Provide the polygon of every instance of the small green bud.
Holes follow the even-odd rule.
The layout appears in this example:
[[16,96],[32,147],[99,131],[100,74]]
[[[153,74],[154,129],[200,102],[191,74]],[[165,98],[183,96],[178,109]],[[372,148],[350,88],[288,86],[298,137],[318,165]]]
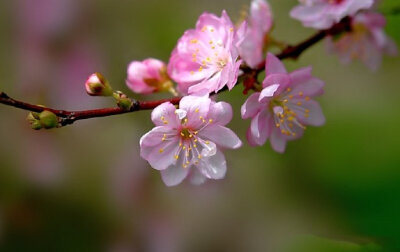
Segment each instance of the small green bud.
[[130,110],[133,104],[132,100],[127,96],[120,91],[117,91],[113,93],[113,97],[116,99],[118,107],[120,107],[122,109],[127,111]]
[[40,130],[42,127],[41,123],[37,120],[36,120],[32,122],[31,123],[31,128],[35,130]]
[[43,110],[39,115],[39,121],[43,128],[48,129],[54,128],[58,126],[58,117],[52,112],[47,110]]

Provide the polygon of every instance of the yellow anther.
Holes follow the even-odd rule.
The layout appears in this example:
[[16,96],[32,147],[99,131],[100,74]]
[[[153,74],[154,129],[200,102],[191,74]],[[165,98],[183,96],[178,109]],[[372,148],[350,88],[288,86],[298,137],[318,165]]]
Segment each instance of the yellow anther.
[[190,147],[187,149],[190,151],[193,149]]
[[163,148],[159,149],[159,153],[163,153],[165,151],[162,149]]
[[[198,142],[198,139],[194,139],[194,142]],[[194,146],[196,149],[197,146],[198,145]]]
[[210,62],[211,60],[210,56],[209,58],[208,56],[206,59],[207,62]]
[[186,164],[182,164],[183,169],[184,168],[187,168],[187,165]]
[[183,132],[180,132],[180,134],[183,138],[184,136]]
[[286,92],[289,92],[293,89],[290,88],[285,89],[288,91]]
[[198,118],[202,120],[204,118],[201,116]]
[[278,124],[277,122],[276,127],[279,128],[280,126],[279,122]]
[[203,60],[202,61],[203,66],[206,66],[206,62],[207,61]]
[[190,74],[193,75],[194,75],[194,71],[190,71]]
[[198,113],[199,111],[198,107],[197,109],[196,107],[195,112]]
[[163,116],[162,115],[160,119],[163,121],[165,120],[165,117]]
[[179,159],[179,155],[174,155],[174,157],[176,160]]
[[195,131],[194,134],[197,135],[198,133],[198,131]]
[[289,122],[290,121],[293,121],[295,119],[293,118],[295,117],[292,116],[288,117]]
[[185,125],[188,121],[188,119],[186,117],[184,120]]
[[281,132],[283,134],[287,133],[286,132],[286,131],[282,129]]
[[284,99],[283,102],[286,103],[289,101],[286,99]]
[[202,122],[205,123],[207,121],[203,119]]
[[207,30],[207,26],[202,26],[204,27],[200,30],[203,32],[205,32]]
[[187,160],[186,164],[190,164],[189,160],[188,162]]
[[299,93],[299,96],[303,96],[303,92],[301,90]]
[[196,161],[193,163],[197,165],[198,164],[200,163],[196,160]]
[[213,46],[210,48],[214,50],[215,48],[215,46]]
[[197,59],[196,58],[192,58],[193,63],[194,62],[197,62]]
[[195,148],[197,148],[197,145],[195,144],[192,146]]
[[289,95],[289,98],[292,99],[293,97],[293,95]]
[[298,103],[297,101],[297,105],[299,105],[299,106],[303,104],[299,101]]
[[212,28],[211,27],[210,32],[214,32],[214,29]]
[[284,123],[284,119],[282,119],[281,118],[280,123]]
[[293,128],[294,125],[291,123],[288,124],[290,128]]
[[211,39],[209,42],[210,45],[214,43],[213,42]]
[[187,151],[186,156],[189,157],[190,153],[189,155],[189,151],[188,153]]
[[168,121],[164,120],[166,121],[163,121],[164,124],[168,124]]
[[212,123],[213,121],[213,119],[209,119],[209,123]]
[[292,136],[296,136],[296,132],[295,134],[293,131]]
[[199,153],[198,158],[199,159],[203,158],[202,157]]
[[186,146],[183,146],[182,149],[185,150],[186,148]]
[[234,30],[234,28],[232,26],[230,29],[230,32],[233,32]]
[[309,113],[311,111],[309,109],[305,109],[305,113]]
[[209,141],[205,141],[206,145],[207,144],[211,143]]
[[303,115],[307,118],[309,117],[309,114],[307,114]]
[[192,138],[194,136],[191,134],[190,133],[189,138]]
[[305,100],[308,101],[310,100],[310,97],[306,96],[308,97],[305,97]]
[[190,43],[194,44],[198,43],[198,40],[196,39],[192,39],[191,38]]
[[179,143],[180,148],[182,145],[182,143]]
[[198,71],[201,72],[203,70],[203,66],[200,66]]

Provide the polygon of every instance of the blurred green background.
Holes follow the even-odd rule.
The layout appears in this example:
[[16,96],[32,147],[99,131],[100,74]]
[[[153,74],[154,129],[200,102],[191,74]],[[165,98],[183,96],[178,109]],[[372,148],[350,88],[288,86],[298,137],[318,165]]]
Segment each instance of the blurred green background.
[[[326,125],[320,128],[309,128],[302,139],[289,143],[285,155],[274,153],[268,144],[259,148],[251,148],[246,144],[239,150],[227,152],[228,172],[224,181],[211,181],[197,188],[187,183],[169,189],[162,183],[159,173],[139,157],[139,138],[152,128],[149,111],[79,122],[72,126],[48,131],[32,131],[25,119],[27,112],[0,105],[0,251],[108,251],[113,252],[136,251],[233,251],[310,252],[400,251],[400,107],[398,74],[400,67],[400,58],[385,58],[381,69],[373,74],[359,62],[346,66],[341,65],[336,56],[325,53],[324,43],[320,43],[304,53],[298,62],[285,61],[290,70],[312,64],[316,76],[326,81],[325,95],[319,98],[327,119]],[[71,110],[88,109],[114,105],[109,99],[87,97],[83,84],[90,73],[99,71],[109,78],[113,86],[136,98],[151,99],[164,96],[140,97],[129,92],[125,85],[126,67],[130,61],[153,57],[167,61],[176,42],[186,29],[193,27],[199,15],[205,11],[219,14],[225,8],[233,20],[238,19],[249,0],[172,0],[166,1],[112,0],[0,0],[0,89],[13,97],[33,103]],[[270,0],[275,16],[274,38],[296,44],[314,32],[289,17],[288,12],[296,4],[296,0]],[[240,87],[229,93],[220,94],[219,99],[230,102],[234,109],[234,118],[230,125],[243,141],[249,122],[240,119],[240,107],[245,98]],[[399,40],[400,18],[391,14],[387,31]],[[380,9],[386,12],[399,5],[397,0],[383,0]]]

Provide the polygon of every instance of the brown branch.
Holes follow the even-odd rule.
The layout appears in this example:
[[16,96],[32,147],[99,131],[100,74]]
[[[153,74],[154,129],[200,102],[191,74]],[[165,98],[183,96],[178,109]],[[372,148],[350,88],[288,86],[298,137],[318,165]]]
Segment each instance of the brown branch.
[[[53,109],[31,104],[10,98],[8,95],[0,91],[0,103],[6,105],[33,112],[41,112],[45,110],[51,111],[59,117],[61,126],[71,124],[78,120],[123,114],[137,111],[153,109],[159,105],[167,101],[177,105],[182,97],[177,97],[169,99],[150,101],[139,101],[133,100],[133,104],[129,110],[125,110],[117,107],[80,111],[69,111]],[[296,59],[306,50],[328,36],[334,36],[346,31],[350,31],[351,27],[350,26],[351,22],[350,18],[346,17],[340,22],[329,29],[318,32],[306,40],[294,46],[289,46],[276,56],[281,59],[287,59],[289,58]],[[262,62],[256,69],[252,69],[245,65],[240,68],[243,70],[242,78],[243,76],[246,80],[246,76],[253,78],[265,69],[264,68],[265,62]],[[228,89],[224,89],[219,92],[227,90]]]

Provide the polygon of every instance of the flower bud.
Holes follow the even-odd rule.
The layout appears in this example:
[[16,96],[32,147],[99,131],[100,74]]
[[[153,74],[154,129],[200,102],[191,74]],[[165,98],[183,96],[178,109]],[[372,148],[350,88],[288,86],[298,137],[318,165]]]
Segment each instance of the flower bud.
[[117,91],[113,93],[113,97],[116,99],[118,107],[120,107],[122,109],[127,111],[130,110],[133,104],[132,100],[126,95],[120,91]]
[[101,74],[97,72],[91,75],[90,75],[85,84],[86,90],[89,95],[94,96],[111,96],[113,92],[108,80]]
[[52,112],[47,110],[43,110],[39,115],[39,121],[42,127],[46,129],[49,129],[54,128],[58,126],[58,119],[56,115]]
[[133,92],[143,94],[148,94],[156,92],[173,91],[173,84],[167,73],[167,69],[165,63],[159,60],[150,58],[141,62],[137,61],[134,61],[129,64],[127,72],[128,76],[126,82],[127,85]]

